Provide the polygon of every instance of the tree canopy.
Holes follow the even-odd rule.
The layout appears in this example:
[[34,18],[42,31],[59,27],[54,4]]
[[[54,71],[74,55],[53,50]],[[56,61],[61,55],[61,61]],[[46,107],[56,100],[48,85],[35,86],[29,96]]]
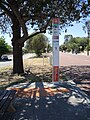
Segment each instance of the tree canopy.
[[4,54],[8,53],[9,52],[9,48],[7,47],[9,47],[7,43],[6,43],[4,38],[2,36],[0,39],[0,58],[1,60],[1,56]]
[[29,51],[35,51],[35,52],[37,56],[42,56],[40,55],[46,51],[45,49],[49,47],[48,46],[49,42],[47,37],[43,34],[39,34],[35,36],[30,39],[26,42],[26,49]]
[[[71,51],[72,53],[76,51],[78,52],[76,53],[81,52],[85,50],[87,50],[87,46],[88,46],[87,42],[87,38],[75,37],[74,38],[71,34],[72,38],[67,41],[65,41],[63,45],[60,46],[61,51],[65,51],[70,52]],[[68,35],[67,34],[67,36],[68,36]],[[90,45],[89,44],[89,46],[90,46]]]
[[65,42],[66,42],[73,38],[73,36],[71,35],[65,35],[64,38]]
[[15,19],[17,19],[21,28],[22,32],[23,30],[23,36],[21,37],[25,38],[23,40],[19,40],[19,42],[23,42],[27,39],[28,35],[28,31],[27,26],[28,28],[32,27],[36,30],[39,30],[41,32],[45,32],[47,27],[51,24],[50,23],[51,19],[55,17],[59,17],[60,19],[60,26],[61,28],[68,24],[69,24],[73,21],[78,21],[80,18],[88,16],[90,13],[90,0],[55,0],[20,0],[1,0],[0,3],[0,18],[1,24],[0,22],[0,27],[2,30],[3,31],[11,32],[10,26],[11,27],[13,23],[14,18]]

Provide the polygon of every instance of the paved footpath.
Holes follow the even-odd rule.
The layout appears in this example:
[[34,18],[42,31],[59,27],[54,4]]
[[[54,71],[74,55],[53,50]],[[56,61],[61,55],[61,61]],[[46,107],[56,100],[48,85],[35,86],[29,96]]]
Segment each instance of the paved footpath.
[[24,83],[12,86],[12,87],[8,89],[15,89],[17,90],[17,94],[15,99],[14,101],[14,105],[16,109],[16,112],[11,114],[7,115],[8,120],[90,120],[90,100],[89,96],[88,96],[78,88],[77,88],[75,84],[71,82],[59,82],[59,84],[48,83],[42,82],[35,82],[33,83]]

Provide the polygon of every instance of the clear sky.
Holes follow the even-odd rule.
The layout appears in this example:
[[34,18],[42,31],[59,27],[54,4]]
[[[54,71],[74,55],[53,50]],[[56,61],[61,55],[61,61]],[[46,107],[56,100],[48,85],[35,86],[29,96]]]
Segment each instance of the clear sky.
[[[64,36],[69,34],[73,36],[74,37],[87,37],[87,31],[86,34],[83,30],[82,26],[84,26],[84,23],[75,23],[75,21],[73,25],[75,25],[71,27],[67,27],[67,32],[65,33],[66,32],[61,32],[61,34],[59,38],[60,39],[59,42],[60,45],[63,44],[64,40]],[[7,42],[10,46],[11,44],[11,37],[10,39],[9,35],[4,35],[6,43]],[[49,38],[50,43],[52,43],[52,35],[48,34],[48,31],[45,35]],[[0,37],[1,37],[1,36],[0,35]]]

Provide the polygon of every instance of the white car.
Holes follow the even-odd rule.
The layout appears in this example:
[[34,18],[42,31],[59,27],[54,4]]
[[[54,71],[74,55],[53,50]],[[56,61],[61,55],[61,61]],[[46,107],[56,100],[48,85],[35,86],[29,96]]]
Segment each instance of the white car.
[[4,55],[0,58],[3,60],[8,60],[8,56]]

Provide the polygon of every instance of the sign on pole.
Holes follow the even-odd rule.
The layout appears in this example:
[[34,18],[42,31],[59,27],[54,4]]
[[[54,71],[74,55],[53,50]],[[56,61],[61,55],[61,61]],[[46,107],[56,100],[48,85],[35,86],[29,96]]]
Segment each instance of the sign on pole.
[[57,82],[59,79],[59,18],[53,18],[52,23],[52,31],[53,33],[52,38],[53,52],[53,66],[52,79],[53,82]]

